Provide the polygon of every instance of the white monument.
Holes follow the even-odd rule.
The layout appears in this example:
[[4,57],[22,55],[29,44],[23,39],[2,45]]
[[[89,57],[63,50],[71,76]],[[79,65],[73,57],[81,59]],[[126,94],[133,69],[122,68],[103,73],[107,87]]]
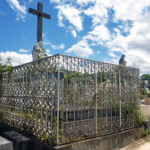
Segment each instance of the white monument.
[[47,57],[47,55],[45,53],[45,49],[42,48],[42,43],[43,45],[42,41],[40,41],[34,46],[32,55],[33,61],[34,61]]

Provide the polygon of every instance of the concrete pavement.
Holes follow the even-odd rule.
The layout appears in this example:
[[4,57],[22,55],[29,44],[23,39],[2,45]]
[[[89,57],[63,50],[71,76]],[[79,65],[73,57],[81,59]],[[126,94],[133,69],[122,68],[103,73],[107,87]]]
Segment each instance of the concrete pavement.
[[125,147],[120,149],[121,150],[150,150],[150,135],[146,137],[137,141],[136,141],[133,143]]
[[9,141],[6,139],[0,136],[0,150],[13,150],[13,143],[10,141]]

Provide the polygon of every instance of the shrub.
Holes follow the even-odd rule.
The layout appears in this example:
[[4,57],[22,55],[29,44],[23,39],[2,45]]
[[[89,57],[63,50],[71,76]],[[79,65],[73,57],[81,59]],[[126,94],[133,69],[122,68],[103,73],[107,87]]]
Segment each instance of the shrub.
[[149,135],[149,131],[147,130],[145,130],[144,133],[145,136],[148,136]]

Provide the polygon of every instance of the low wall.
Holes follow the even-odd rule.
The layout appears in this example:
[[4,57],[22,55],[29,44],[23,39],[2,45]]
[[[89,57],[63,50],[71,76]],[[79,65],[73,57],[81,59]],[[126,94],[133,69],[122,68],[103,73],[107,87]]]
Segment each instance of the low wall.
[[[146,105],[142,104],[141,107],[141,111],[142,113],[145,117],[146,118],[145,123],[145,127],[150,133],[150,105]],[[150,98],[149,97],[149,99],[150,99]]]
[[144,127],[139,127],[137,128],[136,128],[120,132],[105,136],[91,139],[86,140],[69,144],[61,145],[63,146],[57,146],[53,148],[56,150],[113,150],[121,148],[131,143],[136,140],[137,140],[142,137],[143,137],[144,131]]
[[19,130],[17,131],[16,128],[8,126],[8,125],[1,123],[0,124],[0,135],[3,135],[3,132],[10,131],[16,131],[21,134],[31,139],[31,141],[30,150],[114,150],[125,146],[142,137],[144,132],[144,127],[140,127],[127,130],[119,132],[105,136],[100,137],[96,138],[93,138],[81,141],[63,145],[59,146],[55,146],[55,148],[53,144],[45,144],[41,143],[41,140],[29,134],[19,131]]
[[[63,144],[67,143],[74,142],[78,141],[82,139],[82,140],[91,138],[96,137],[95,120],[96,119],[87,119],[85,120],[79,120],[74,122],[72,121],[67,122],[63,122],[61,128],[62,129],[60,134],[61,136],[60,141],[59,139],[59,144]],[[121,120],[122,124],[120,127],[120,117],[118,116],[114,116],[110,117],[106,117],[98,118],[97,121],[97,137],[98,137],[118,132],[136,127],[138,126],[138,125],[135,119],[128,118],[122,117]]]
[[144,97],[145,103],[146,105],[150,105],[150,97],[146,97],[145,99]]

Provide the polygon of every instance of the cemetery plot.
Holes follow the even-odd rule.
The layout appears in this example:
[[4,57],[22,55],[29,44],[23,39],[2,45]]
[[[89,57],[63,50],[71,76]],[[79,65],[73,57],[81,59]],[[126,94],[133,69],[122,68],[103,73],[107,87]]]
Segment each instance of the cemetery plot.
[[10,72],[9,70],[4,72],[1,90],[0,103],[0,116],[1,121],[31,133],[38,137],[44,142],[56,143],[57,145],[61,144],[104,135],[139,126],[142,121],[138,108],[139,98],[139,69],[117,65],[96,61],[59,54],[30,63],[15,67]]

